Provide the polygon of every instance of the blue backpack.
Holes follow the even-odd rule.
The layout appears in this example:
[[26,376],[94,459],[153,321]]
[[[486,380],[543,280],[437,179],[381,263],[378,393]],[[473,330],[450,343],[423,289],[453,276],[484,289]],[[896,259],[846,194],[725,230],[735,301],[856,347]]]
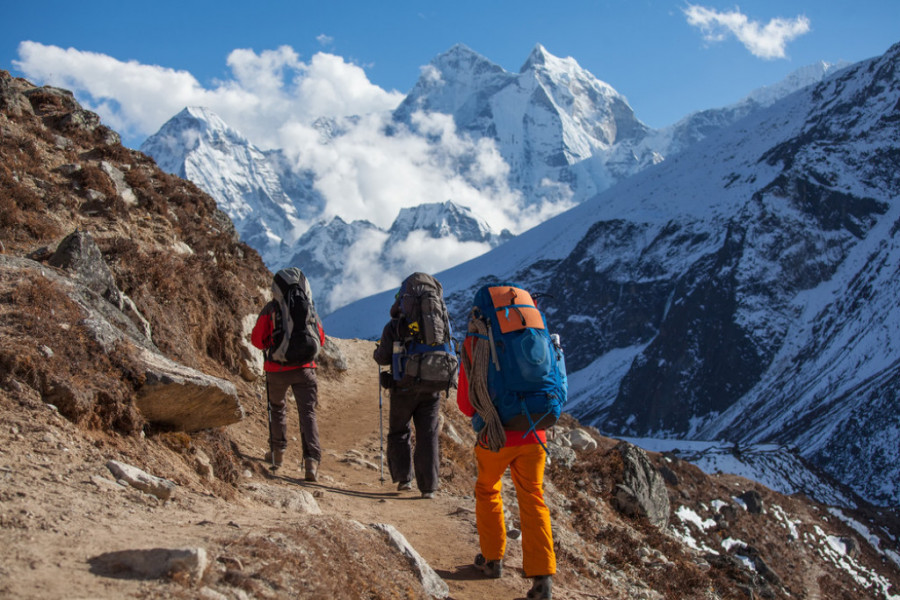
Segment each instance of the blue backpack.
[[[544,430],[555,424],[567,399],[567,379],[562,350],[558,343],[558,336],[551,336],[548,331],[545,317],[527,291],[510,282],[483,286],[476,294],[470,319],[481,319],[487,326],[487,335],[471,333],[474,329],[470,322],[468,337],[475,337],[474,344],[486,343],[490,345],[490,364],[486,369],[487,387],[492,402],[496,408],[504,429],[512,431]],[[477,413],[473,419],[473,425],[478,432],[484,427],[484,421]],[[478,370],[467,377],[478,376]]]

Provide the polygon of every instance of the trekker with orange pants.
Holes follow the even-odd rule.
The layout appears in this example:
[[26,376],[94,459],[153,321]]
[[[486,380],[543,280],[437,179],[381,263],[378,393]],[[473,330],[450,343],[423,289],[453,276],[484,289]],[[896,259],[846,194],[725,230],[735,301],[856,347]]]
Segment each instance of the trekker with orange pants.
[[[506,430],[506,444],[497,452],[493,452],[479,442],[474,449],[478,473],[475,486],[476,508],[476,521],[481,551],[476,557],[475,566],[488,577],[499,578],[502,574],[502,562],[506,548],[506,531],[501,492],[503,475],[508,467],[516,490],[519,507],[522,533],[523,567],[526,577],[533,578],[533,585],[526,598],[548,600],[552,598],[552,576],[557,570],[549,510],[543,500],[543,478],[546,459],[546,431],[539,429],[528,432]],[[472,337],[467,337],[463,345],[463,357],[460,367],[457,401],[459,409],[469,417],[475,416],[476,411],[469,399],[469,384],[464,365],[472,363]]]

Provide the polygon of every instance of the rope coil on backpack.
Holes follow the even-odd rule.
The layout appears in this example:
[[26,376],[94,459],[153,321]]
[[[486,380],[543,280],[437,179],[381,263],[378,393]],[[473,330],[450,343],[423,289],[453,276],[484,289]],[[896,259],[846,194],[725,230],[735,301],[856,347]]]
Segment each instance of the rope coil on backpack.
[[474,307],[471,311],[467,329],[468,336],[473,337],[472,352],[471,359],[466,351],[461,352],[466,372],[469,376],[468,383],[469,400],[478,414],[485,421],[485,426],[478,435],[478,443],[493,452],[497,452],[506,445],[506,434],[499,415],[491,399],[487,386],[487,374],[491,361],[491,345],[488,340],[490,333],[489,325],[485,319],[481,317],[478,308]]

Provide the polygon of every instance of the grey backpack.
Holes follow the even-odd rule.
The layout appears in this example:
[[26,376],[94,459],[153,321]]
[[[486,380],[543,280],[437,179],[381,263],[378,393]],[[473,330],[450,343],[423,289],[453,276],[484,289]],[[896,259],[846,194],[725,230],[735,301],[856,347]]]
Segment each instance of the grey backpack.
[[399,335],[402,341],[402,351],[393,357],[392,368],[394,378],[398,387],[410,387],[424,391],[447,391],[458,383],[458,359],[454,346],[448,312],[443,297],[442,285],[430,275],[418,272],[409,276],[402,284],[395,305],[399,313]]
[[273,343],[269,351],[269,360],[291,366],[302,366],[313,361],[321,348],[319,332],[319,321],[312,298],[311,288],[307,279],[299,268],[291,267],[277,272],[273,280],[272,290],[276,307],[274,318]]

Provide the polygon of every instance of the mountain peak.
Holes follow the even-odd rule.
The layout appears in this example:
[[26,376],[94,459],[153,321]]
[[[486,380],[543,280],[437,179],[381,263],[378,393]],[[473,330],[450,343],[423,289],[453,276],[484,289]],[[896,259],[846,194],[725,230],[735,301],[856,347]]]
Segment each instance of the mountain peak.
[[561,58],[556,56],[548,51],[542,44],[538,43],[532,50],[525,62],[520,69],[520,73],[524,73],[531,70],[536,70],[547,69],[552,71],[567,72],[576,72],[582,69],[575,59],[571,57]]
[[542,44],[537,43],[534,47],[519,72],[524,72],[537,66],[541,66],[546,64],[548,57],[553,58],[553,57],[545,48]]
[[476,75],[482,75],[486,73],[504,73],[504,69],[462,43],[458,43],[445,52],[435,57],[430,64],[435,67],[443,74],[450,72],[463,73],[470,73]]

